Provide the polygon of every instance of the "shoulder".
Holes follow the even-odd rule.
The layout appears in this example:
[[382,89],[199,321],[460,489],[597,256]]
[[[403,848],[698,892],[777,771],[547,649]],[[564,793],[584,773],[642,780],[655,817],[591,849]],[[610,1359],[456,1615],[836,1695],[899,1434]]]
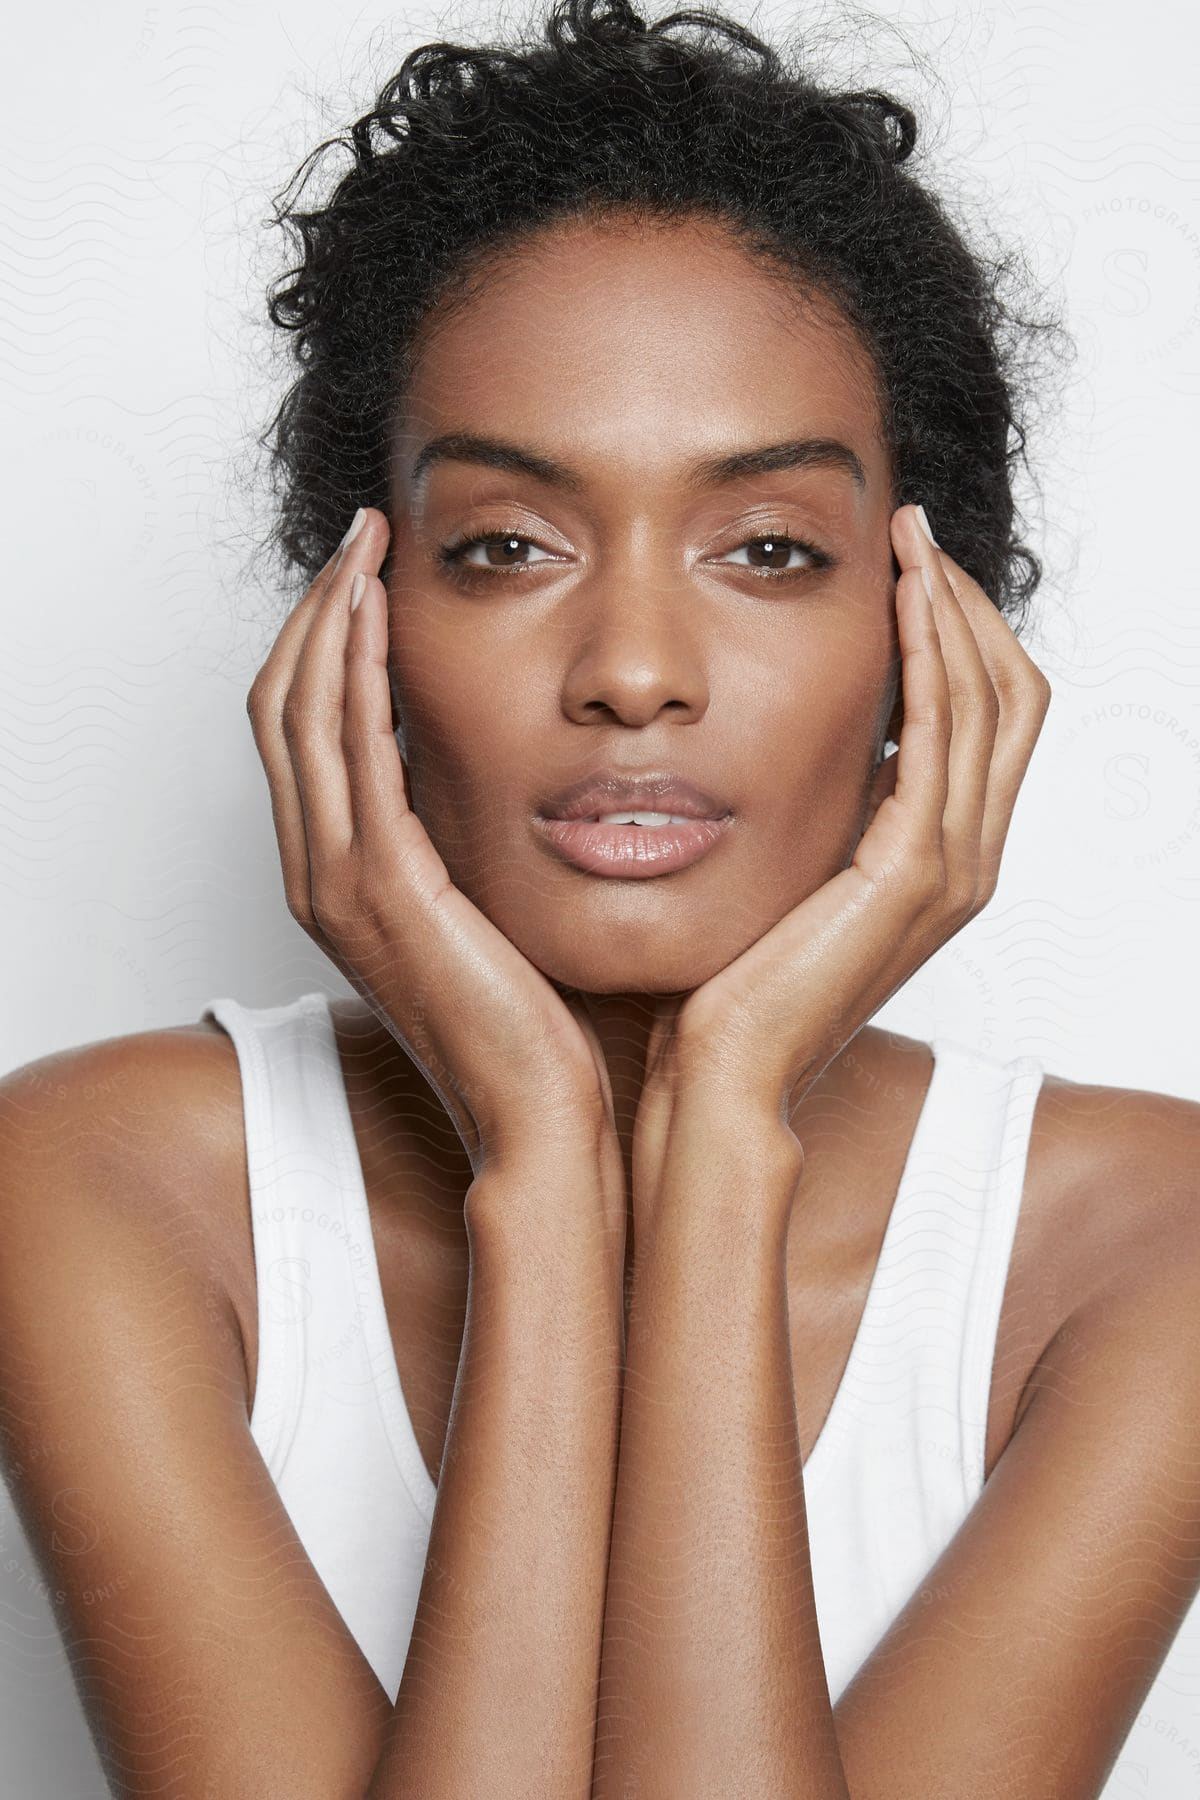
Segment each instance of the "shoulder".
[[169,1096],[186,1104],[191,1094],[203,1101],[203,1089],[215,1080],[226,1085],[230,1074],[237,1079],[236,1056],[227,1034],[211,1021],[196,1021],[65,1047],[13,1068],[0,1077],[6,1112],[10,1112],[19,1096],[32,1124],[69,1108],[100,1114],[107,1104],[159,1104]]
[[[0,1473],[29,1543],[28,1576],[51,1601],[93,1733],[124,1794],[263,1792],[262,1768],[271,1766],[277,1793],[349,1793],[346,1743],[365,1742],[384,1726],[382,1691],[299,1540],[250,1429],[244,1350],[212,1252],[224,1169],[242,1152],[236,1128],[237,1068],[216,1030],[188,1025],[73,1047],[15,1069],[0,1079]],[[302,1730],[286,1708],[304,1695]],[[187,1698],[184,1739],[170,1732]]]
[[1068,1246],[1075,1271],[1073,1308],[1123,1282],[1140,1279],[1166,1255],[1181,1254],[1191,1258],[1200,1246],[1200,1102],[1147,1089],[1077,1082],[1047,1071],[1043,1079],[1031,1133],[1029,1180],[1052,1188],[1058,1241],[1065,1251]]
[[1074,1082],[1044,1072],[1038,1108],[1036,1180],[1052,1176],[1057,1184],[1057,1259],[1073,1281],[1078,1267],[1072,1231],[1089,1234],[1090,1283],[1074,1304],[1065,1305],[1026,1383],[1017,1418],[975,1504],[937,1562],[935,1575],[900,1613],[839,1704],[839,1734],[868,1767],[870,1744],[889,1740],[920,1747],[925,1790],[950,1794],[973,1786],[965,1769],[1000,1771],[988,1792],[1004,1789],[1016,1736],[1031,1767],[1055,1767],[1054,1792],[1096,1796],[1196,1597],[1200,1566],[1200,1372],[1195,1326],[1200,1299],[1199,1103],[1148,1090]]
[[1077,1082],[1047,1071],[1041,1084],[1031,1130],[1022,1209],[1022,1290],[1040,1327],[1033,1343],[1039,1346],[1021,1390],[1014,1417],[1014,1432],[1039,1392],[1049,1385],[1072,1392],[1064,1371],[1088,1361],[1097,1370],[1108,1366],[1106,1345],[1137,1344],[1139,1379],[1150,1379],[1157,1354],[1145,1325],[1151,1316],[1170,1331],[1179,1326],[1181,1344],[1195,1329],[1189,1322],[1200,1306],[1200,1103],[1150,1090]]
[[[1031,1117],[1015,1265],[1018,1269],[1022,1315],[1047,1335],[1091,1300],[1124,1283],[1144,1283],[1163,1259],[1182,1254],[1185,1260],[1200,1254],[1200,1101],[1134,1087],[1076,1081],[1044,1067]],[[890,1047],[915,1069],[930,1045],[892,1033]],[[992,1058],[998,1074],[1018,1059]]]
[[0,1078],[0,1216],[7,1256],[52,1253],[56,1240],[46,1209],[70,1210],[70,1230],[101,1245],[114,1228],[139,1234],[139,1242],[157,1240],[227,1295],[236,1276],[238,1245],[232,1227],[246,1189],[240,1077],[234,1045],[216,1024],[197,1022],[106,1039],[58,1050],[13,1069]]
[[102,1168],[116,1164],[169,1175],[190,1167],[197,1148],[219,1151],[228,1147],[230,1103],[240,1100],[240,1079],[235,1049],[225,1033],[210,1023],[192,1023],[71,1046],[17,1067],[0,1078],[0,1129],[5,1154],[17,1154],[25,1147],[68,1163],[84,1156]]

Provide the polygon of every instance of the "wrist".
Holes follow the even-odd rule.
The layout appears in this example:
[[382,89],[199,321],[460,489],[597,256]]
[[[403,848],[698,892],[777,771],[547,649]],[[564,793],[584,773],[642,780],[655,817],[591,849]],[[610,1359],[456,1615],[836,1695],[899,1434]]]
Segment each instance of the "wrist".
[[532,1172],[558,1164],[574,1165],[584,1159],[599,1161],[608,1135],[613,1132],[612,1121],[598,1087],[592,1092],[556,1096],[523,1094],[520,1102],[498,1109],[494,1107],[480,1117],[480,1142],[477,1173],[509,1168]]
[[471,1253],[485,1252],[495,1260],[526,1263],[531,1247],[552,1244],[565,1256],[603,1270],[618,1284],[624,1251],[626,1224],[624,1183],[618,1150],[614,1158],[586,1143],[561,1144],[545,1139],[538,1142],[511,1142],[488,1158],[469,1187],[463,1207]]
[[635,1160],[634,1224],[672,1208],[717,1219],[726,1214],[734,1221],[744,1218],[749,1205],[752,1219],[775,1225],[787,1223],[804,1166],[804,1151],[781,1111],[756,1098],[735,1095],[725,1089],[691,1087],[660,1100],[646,1115],[654,1121],[654,1142],[644,1141]]

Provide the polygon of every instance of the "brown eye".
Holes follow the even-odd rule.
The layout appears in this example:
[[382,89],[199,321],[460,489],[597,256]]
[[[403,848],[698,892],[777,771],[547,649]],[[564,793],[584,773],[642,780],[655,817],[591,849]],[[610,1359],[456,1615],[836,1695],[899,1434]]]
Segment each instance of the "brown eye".
[[765,566],[777,569],[783,569],[787,567],[794,546],[789,539],[764,539],[754,541],[746,546],[750,551],[761,550],[766,561],[764,565],[757,565],[752,562],[752,566]]
[[[463,570],[499,569],[530,566],[529,558],[518,554],[522,548],[535,550],[540,548],[516,533],[494,533],[469,536],[443,547],[438,553],[443,565]],[[471,560],[468,553],[477,549],[482,550],[488,560],[482,562]]]
[[[813,546],[799,539],[782,534],[771,534],[738,545],[734,555],[743,550],[753,553],[761,553],[762,561],[751,560],[742,565],[766,574],[799,574],[808,569],[828,566],[831,560]],[[797,552],[807,561],[793,562],[792,557]]]

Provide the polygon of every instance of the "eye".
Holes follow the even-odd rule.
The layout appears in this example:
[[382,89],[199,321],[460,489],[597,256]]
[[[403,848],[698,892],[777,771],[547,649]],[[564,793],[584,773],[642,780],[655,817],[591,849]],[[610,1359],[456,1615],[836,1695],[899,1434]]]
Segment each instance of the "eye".
[[[441,547],[438,553],[440,562],[450,569],[498,570],[531,566],[528,558],[520,558],[517,553],[522,546],[536,551],[540,547],[515,532],[508,531],[466,536]],[[500,553],[500,561],[469,561],[468,552],[480,548],[487,552],[496,551]],[[547,554],[544,560],[557,560]]]
[[[440,547],[437,560],[451,573],[498,572],[534,566],[540,561],[560,560],[514,530],[468,535]],[[767,561],[759,563],[751,561],[740,565],[767,579],[788,578],[832,566],[832,558],[810,543],[782,532],[764,534],[735,547],[734,555],[742,551],[759,552]],[[471,552],[483,551],[484,560],[474,560]],[[798,551],[803,560],[797,564],[792,560]],[[539,552],[534,560],[523,552]]]
[[[733,554],[743,551],[758,551],[767,559],[765,563],[748,562],[741,565],[766,578],[785,577],[803,573],[808,569],[830,567],[832,559],[806,541],[781,533],[768,533],[737,546]],[[808,562],[789,565],[791,557],[798,551]]]

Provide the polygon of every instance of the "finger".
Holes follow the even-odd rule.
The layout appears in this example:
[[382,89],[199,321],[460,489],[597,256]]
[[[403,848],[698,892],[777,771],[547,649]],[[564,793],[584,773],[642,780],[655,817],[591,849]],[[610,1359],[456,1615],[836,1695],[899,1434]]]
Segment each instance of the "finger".
[[942,569],[973,629],[995,692],[999,711],[996,738],[989,773],[987,799],[981,833],[981,851],[995,871],[1003,849],[1018,794],[1050,702],[1051,685],[1017,639],[1007,621],[981,587],[944,550],[939,552]]
[[896,580],[895,603],[900,648],[903,719],[895,761],[894,798],[905,815],[906,847],[926,860],[941,860],[942,820],[946,802],[951,718],[948,679],[932,604],[917,565],[910,563]]
[[405,819],[411,816],[406,770],[393,727],[387,664],[388,634],[386,591],[376,574],[366,574],[359,604],[349,614],[345,659],[345,697],[342,730],[342,752],[347,774],[354,837],[368,853],[376,846],[394,848]]
[[282,707],[282,726],[297,783],[314,882],[322,864],[347,852],[354,834],[352,799],[343,743],[350,591],[355,573],[376,574],[390,535],[385,517],[375,509],[368,511],[361,530],[346,546],[313,614],[310,625],[297,653],[291,682]]
[[951,715],[947,800],[942,825],[951,904],[972,907],[984,878],[980,862],[990,772],[999,718],[999,702],[973,628],[943,568],[940,551],[920,527],[915,506],[894,515],[897,538],[902,534],[929,580],[936,624],[946,666]]
[[343,556],[349,545],[368,522],[368,510],[360,508],[332,555],[313,578],[304,595],[288,615],[254,683],[254,687],[277,687],[286,694],[298,655],[316,612],[338,570]]
[[881,761],[875,770],[869,792],[860,833],[860,840],[870,828],[877,812],[884,801],[895,794],[897,767],[897,752],[894,751]]
[[328,589],[353,532],[353,525],[316,577],[278,634],[271,651],[253,681],[246,700],[255,743],[267,777],[286,896],[291,913],[312,932],[311,887],[303,808],[295,773],[281,725],[281,714],[296,660],[316,610]]

